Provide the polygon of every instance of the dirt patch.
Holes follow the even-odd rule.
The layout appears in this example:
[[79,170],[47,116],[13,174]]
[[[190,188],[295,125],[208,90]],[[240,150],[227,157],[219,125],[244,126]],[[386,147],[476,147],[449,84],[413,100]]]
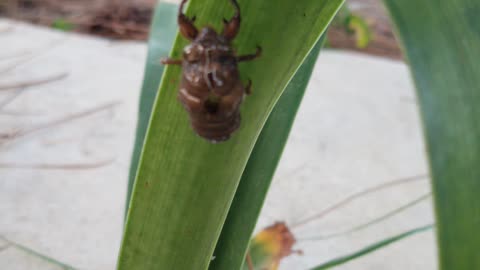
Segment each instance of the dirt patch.
[[[7,0],[0,3],[0,15],[37,24],[101,36],[115,39],[138,40],[147,40],[152,13],[156,0],[136,0],[135,2],[127,0],[102,1],[88,0]],[[373,39],[366,48],[360,49],[356,47],[354,35],[347,33],[344,28],[337,26],[331,27],[328,34],[329,43],[332,48],[347,49],[375,55],[398,59],[402,59],[401,52],[392,32],[388,17],[382,6],[375,0],[350,0],[349,5],[354,13],[362,16],[368,23],[373,33]]]

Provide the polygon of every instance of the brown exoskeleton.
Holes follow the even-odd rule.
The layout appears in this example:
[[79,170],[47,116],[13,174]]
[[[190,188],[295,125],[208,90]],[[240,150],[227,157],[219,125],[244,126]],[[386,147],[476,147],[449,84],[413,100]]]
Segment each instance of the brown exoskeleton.
[[241,82],[238,69],[238,63],[255,59],[261,54],[261,48],[257,47],[256,54],[237,56],[231,45],[232,40],[237,36],[240,26],[240,7],[236,0],[230,0],[236,11],[232,19],[228,21],[224,19],[224,30],[220,35],[211,27],[205,27],[199,32],[194,25],[194,18],[190,19],[183,13],[183,8],[187,0],[182,0],[179,8],[178,21],[181,34],[192,42],[183,49],[183,59],[165,59],[161,62],[166,65],[181,65],[183,70],[178,97],[180,101],[189,114],[192,126],[198,135],[212,142],[219,142],[227,140],[233,132],[237,130],[240,124],[240,107],[245,95],[251,93],[251,80],[246,87]]

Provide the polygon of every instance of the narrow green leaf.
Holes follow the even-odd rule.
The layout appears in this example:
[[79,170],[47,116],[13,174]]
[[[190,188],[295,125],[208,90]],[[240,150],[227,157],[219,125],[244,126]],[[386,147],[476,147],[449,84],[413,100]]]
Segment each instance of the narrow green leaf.
[[395,236],[385,239],[374,244],[368,246],[358,251],[351,254],[334,259],[327,262],[321,265],[311,269],[312,270],[320,270],[327,269],[346,263],[350,261],[358,258],[385,247],[393,243],[416,234],[432,229],[435,225],[428,225],[422,227],[416,228]]
[[[242,77],[246,81],[249,77],[253,82],[253,94],[247,98],[242,107],[242,127],[229,141],[219,144],[212,144],[196,136],[191,130],[186,113],[176,98],[181,69],[177,67],[166,67],[153,109],[140,161],[129,208],[123,241],[117,269],[206,269],[210,263],[216,243],[242,173],[255,142],[271,110],[292,77],[330,22],[344,0],[308,0],[293,2],[289,0],[263,1],[244,0],[240,2],[242,10],[242,28],[234,44],[239,54],[253,53],[257,45],[263,46],[263,54],[260,59],[240,66]],[[188,16],[196,15],[196,25],[212,25],[219,31],[223,17],[230,17],[233,11],[230,1],[205,0],[191,2],[187,12]],[[170,56],[180,58],[183,47],[187,44],[185,39],[177,37]]]
[[437,232],[441,269],[469,270],[480,269],[480,257],[477,252],[480,248],[480,201],[478,197],[480,190],[480,32],[480,0],[384,0],[396,26],[412,71],[417,90],[427,143],[438,228]]
[[297,111],[299,107],[324,40],[323,37],[316,45],[290,82],[271,113],[255,145],[241,178],[240,182],[214,253],[216,258],[211,264],[209,269],[229,269],[233,265],[241,265],[245,258],[246,251],[269,187],[282,153]]
[[160,59],[168,54],[177,32],[177,14],[178,6],[172,4],[160,3],[156,9],[153,17],[151,30],[148,45],[148,52],[142,89],[140,95],[140,99],[135,142],[132,156],[127,193],[127,209],[129,204],[134,181],[136,176],[139,161],[149,121],[155,98],[160,82],[164,70],[164,66],[160,64]]

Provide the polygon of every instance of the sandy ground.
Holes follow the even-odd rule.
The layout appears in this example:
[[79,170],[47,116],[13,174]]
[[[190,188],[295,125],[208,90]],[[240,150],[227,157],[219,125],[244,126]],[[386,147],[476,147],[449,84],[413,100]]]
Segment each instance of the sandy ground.
[[[145,43],[116,42],[74,34],[67,34],[0,19],[0,86],[67,73],[66,78],[47,84],[24,88],[19,95],[14,91],[0,91],[0,134],[11,134],[0,142],[0,235],[79,269],[105,270],[114,269],[121,235],[127,176],[134,134],[138,98],[146,52]],[[407,68],[403,63],[351,53],[326,50],[321,55],[258,224],[258,229],[282,219],[292,225],[353,193],[387,181],[426,173],[426,164],[415,98]],[[298,241],[296,248],[305,251],[303,256],[291,256],[282,263],[281,270],[303,270],[339,255],[344,255],[383,238],[432,221],[431,204],[429,200],[382,223],[356,233],[333,239],[309,241],[311,237],[337,232],[365,222],[396,208],[429,191],[428,181],[420,181],[392,188],[358,200],[322,219],[293,229]],[[423,269],[436,269],[434,233],[428,232],[403,241],[336,269],[384,269],[388,270]],[[39,269],[60,269],[47,262],[10,246],[0,239],[0,269],[18,270]],[[97,169],[43,170],[4,167],[37,164],[92,164],[109,163]],[[21,132],[113,102],[117,105],[63,124],[29,133]],[[19,61],[24,63],[6,73],[6,68]],[[2,106],[3,102],[14,97],[10,104]]]

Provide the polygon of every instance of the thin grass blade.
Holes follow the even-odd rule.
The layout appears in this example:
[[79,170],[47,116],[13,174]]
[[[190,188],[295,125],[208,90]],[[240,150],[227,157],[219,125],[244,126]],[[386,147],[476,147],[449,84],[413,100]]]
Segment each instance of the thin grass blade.
[[422,227],[416,228],[395,236],[385,239],[374,244],[368,246],[362,249],[351,254],[334,259],[327,262],[323,264],[311,269],[312,270],[320,270],[329,269],[336,266],[343,264],[373,252],[384,247],[408,237],[412,236],[416,234],[430,230],[435,226],[433,225],[428,225]]

